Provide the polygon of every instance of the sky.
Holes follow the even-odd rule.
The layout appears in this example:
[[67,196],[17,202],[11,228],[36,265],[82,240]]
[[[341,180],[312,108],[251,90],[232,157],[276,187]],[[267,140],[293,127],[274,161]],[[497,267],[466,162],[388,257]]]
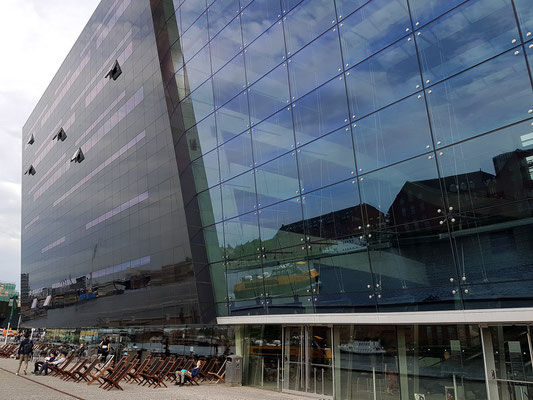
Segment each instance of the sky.
[[21,220],[20,216],[21,192],[21,135],[22,127],[91,16],[100,0],[0,0],[0,172],[0,281],[15,282],[20,290],[20,252]]

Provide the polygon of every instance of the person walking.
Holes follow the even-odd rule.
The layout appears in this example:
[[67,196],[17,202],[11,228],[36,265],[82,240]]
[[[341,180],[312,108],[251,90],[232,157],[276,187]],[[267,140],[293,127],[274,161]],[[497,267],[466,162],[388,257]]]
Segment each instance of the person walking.
[[33,342],[30,338],[29,332],[24,333],[24,339],[21,343],[18,350],[19,362],[18,368],[16,374],[18,377],[23,362],[25,362],[24,373],[27,376],[27,371],[29,359],[30,359],[33,352]]
[[99,344],[99,352],[102,356],[103,363],[104,362],[105,362],[110,351],[110,340],[109,336],[106,336],[103,341]]

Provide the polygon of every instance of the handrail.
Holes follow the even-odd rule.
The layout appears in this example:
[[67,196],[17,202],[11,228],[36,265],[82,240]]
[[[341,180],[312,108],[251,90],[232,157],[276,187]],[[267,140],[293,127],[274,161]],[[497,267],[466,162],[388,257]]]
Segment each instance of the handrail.
[[494,380],[499,382],[516,383],[525,384],[529,385],[533,385],[533,381],[524,381],[507,379],[499,378],[494,378]]

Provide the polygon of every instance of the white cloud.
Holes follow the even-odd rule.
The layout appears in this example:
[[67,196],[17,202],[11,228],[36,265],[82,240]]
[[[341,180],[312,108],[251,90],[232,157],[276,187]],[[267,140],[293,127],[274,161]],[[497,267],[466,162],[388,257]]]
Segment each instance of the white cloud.
[[2,59],[0,66],[0,280],[20,282],[20,219],[21,165],[21,135],[22,127],[89,19],[100,0],[69,1],[61,0],[1,0],[0,5],[0,52]]

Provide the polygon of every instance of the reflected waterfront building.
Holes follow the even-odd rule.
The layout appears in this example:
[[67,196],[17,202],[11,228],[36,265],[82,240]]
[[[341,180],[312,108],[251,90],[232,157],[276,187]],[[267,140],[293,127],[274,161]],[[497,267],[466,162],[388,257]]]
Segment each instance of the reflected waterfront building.
[[533,5],[526,0],[103,0],[23,129],[23,170],[35,173],[23,176],[22,228],[23,324],[57,329],[56,337],[67,334],[87,342],[108,331],[153,350],[163,342],[166,352],[221,355],[236,352],[244,357],[244,384],[324,399],[519,400],[533,395],[531,324],[533,320],[533,202]]

